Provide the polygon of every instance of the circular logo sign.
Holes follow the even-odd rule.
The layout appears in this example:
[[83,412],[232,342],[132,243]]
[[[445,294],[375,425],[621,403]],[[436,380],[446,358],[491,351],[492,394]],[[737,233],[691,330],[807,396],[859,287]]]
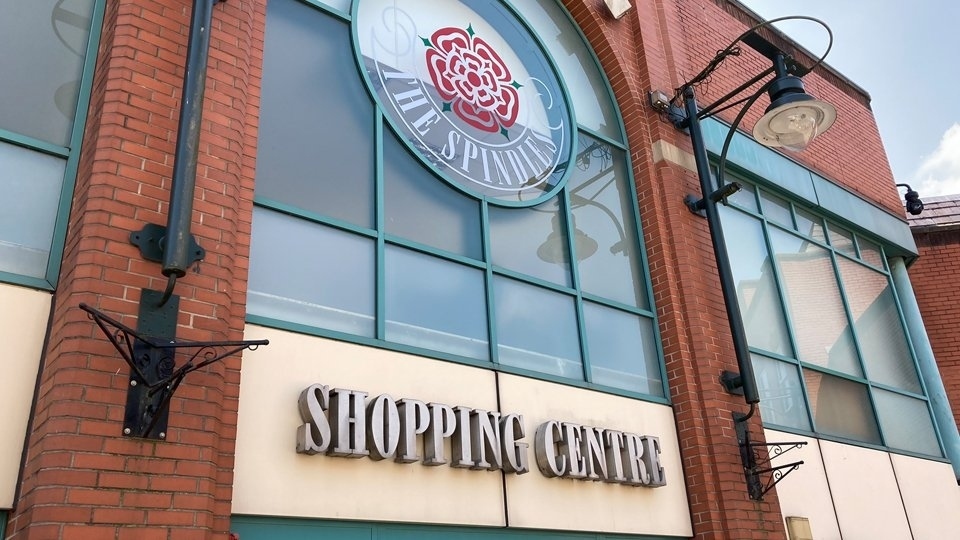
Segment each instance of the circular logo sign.
[[426,164],[458,188],[497,203],[509,205],[537,204],[560,190],[570,158],[574,132],[572,116],[560,80],[533,35],[511,10],[495,0],[364,0],[354,2],[353,25],[357,56],[373,93],[381,100],[384,115]]

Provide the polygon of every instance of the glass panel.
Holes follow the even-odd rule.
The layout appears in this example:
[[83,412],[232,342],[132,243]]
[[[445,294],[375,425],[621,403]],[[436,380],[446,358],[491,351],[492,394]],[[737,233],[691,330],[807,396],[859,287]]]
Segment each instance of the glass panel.
[[914,398],[874,388],[873,393],[886,445],[891,447],[931,455],[942,456],[928,407],[926,402]]
[[82,69],[88,40],[94,1],[90,0],[29,0],[3,3],[4,14],[0,19],[0,67],[0,110],[0,128],[37,138],[62,146],[68,146],[76,111]]
[[360,80],[350,48],[345,46],[351,39],[347,24],[307,6],[291,0],[274,0],[269,3],[264,51],[263,81],[257,162],[256,194],[317,213],[373,228],[374,178],[374,133],[373,106]]
[[591,380],[595,383],[659,396],[663,396],[663,390],[652,320],[610,308],[585,302],[584,311],[587,340],[590,360]]
[[66,161],[62,159],[0,142],[0,189],[4,195],[0,199],[0,271],[42,278],[46,276],[46,269],[56,221]]
[[575,242],[582,290],[644,309],[649,306],[640,266],[640,253],[632,202],[633,195],[625,165],[626,159],[622,151],[581,133],[575,167],[567,188],[575,226]]
[[387,246],[385,257],[385,280],[386,340],[481,359],[489,359],[484,278],[482,271],[396,247]]
[[838,258],[844,287],[867,372],[868,378],[873,381],[919,393],[921,389],[914,364],[889,280],[885,275],[850,260]]
[[751,211],[755,213],[759,213],[756,197],[756,188],[751,184],[746,183],[737,179],[731,179],[727,176],[727,181],[736,181],[741,185],[741,189],[727,198],[727,202]]
[[502,277],[495,278],[496,324],[498,341],[499,363],[583,381],[583,373],[574,303],[571,297]]
[[[622,140],[615,111],[602,75],[579,32],[556,0],[535,0],[540,9],[523,9],[523,15],[533,28],[556,64],[572,100],[578,123],[615,140]],[[520,7],[524,3],[514,3]]]
[[262,208],[255,208],[251,246],[249,288],[247,309],[250,314],[365,336],[374,336],[375,243],[368,239]]
[[760,191],[761,205],[763,210],[763,214],[767,219],[790,229],[794,229],[789,202],[785,200],[764,191]]
[[810,431],[810,425],[797,366],[792,364],[757,355],[751,355],[761,399],[760,404],[764,423],[768,423],[802,429]]
[[567,235],[563,220],[560,218],[558,199],[555,198],[537,207],[522,209],[489,206],[490,240],[493,264],[567,286],[571,285]]
[[769,232],[783,284],[798,349],[798,357],[804,361],[858,376],[862,374],[829,251],[801,238],[770,227]]
[[829,237],[831,245],[838,251],[851,256],[856,256],[856,253],[853,241],[853,234],[849,231],[838,226],[832,223],[829,223]]
[[795,213],[797,224],[797,230],[802,234],[820,242],[826,243],[825,233],[821,218],[811,213],[799,208],[795,207]]
[[817,431],[832,435],[840,436],[870,443],[880,444],[880,437],[875,417],[864,385],[811,370],[804,370],[807,394]]
[[884,269],[883,258],[881,249],[879,245],[858,235],[857,240],[860,251],[861,259],[879,269]]
[[794,356],[789,339],[782,303],[764,237],[761,221],[741,212],[718,205],[725,237],[732,240],[727,242],[731,268],[735,283],[742,317],[750,346],[786,356]]
[[482,259],[479,202],[453,190],[447,184],[436,178],[416,160],[396,138],[391,130],[384,127],[384,196],[386,232],[476,259]]

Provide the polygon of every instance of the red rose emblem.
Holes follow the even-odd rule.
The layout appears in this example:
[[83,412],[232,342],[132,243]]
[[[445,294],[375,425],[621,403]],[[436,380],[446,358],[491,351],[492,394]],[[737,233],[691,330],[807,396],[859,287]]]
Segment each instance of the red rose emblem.
[[469,125],[482,131],[507,134],[507,129],[516,123],[519,110],[519,96],[517,90],[521,85],[514,81],[509,70],[500,57],[483,39],[475,36],[471,26],[466,29],[447,27],[436,30],[429,40],[422,39],[427,46],[426,59],[430,75],[436,89],[448,108]]

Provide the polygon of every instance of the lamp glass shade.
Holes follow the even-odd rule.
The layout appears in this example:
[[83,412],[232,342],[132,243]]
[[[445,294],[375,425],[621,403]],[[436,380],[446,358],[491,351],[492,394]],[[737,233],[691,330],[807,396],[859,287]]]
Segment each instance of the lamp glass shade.
[[836,120],[836,110],[833,105],[816,99],[808,94],[790,94],[779,100],[774,101],[754,127],[753,132],[754,138],[763,145],[770,147],[780,147],[793,151],[803,151],[818,134],[827,130]]

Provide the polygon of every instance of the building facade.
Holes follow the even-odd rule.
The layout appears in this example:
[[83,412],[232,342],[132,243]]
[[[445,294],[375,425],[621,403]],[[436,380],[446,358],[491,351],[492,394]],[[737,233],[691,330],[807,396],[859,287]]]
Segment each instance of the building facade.
[[[741,131],[731,141],[724,174],[742,187],[718,206],[760,398],[757,413],[721,383],[721,373],[738,369],[708,225],[683,202],[700,191],[690,138],[649,95],[658,90],[669,98],[733,39],[762,21],[732,0],[585,1],[235,0],[202,6],[174,0],[46,0],[17,3],[1,21],[4,76],[0,86],[0,253],[0,333],[9,347],[0,396],[9,416],[0,426],[0,530],[3,538],[227,539],[372,538],[946,538],[959,528],[956,435],[905,267],[918,256],[864,91],[824,64],[802,77],[807,90],[837,107],[837,122],[800,155],[775,152]],[[704,105],[770,67],[770,60],[744,46],[694,90]],[[710,159],[718,157],[736,109],[702,120]],[[767,27],[762,34],[805,67],[818,58]],[[763,113],[757,105],[741,124],[752,127]],[[186,231],[169,218],[186,214]]]

